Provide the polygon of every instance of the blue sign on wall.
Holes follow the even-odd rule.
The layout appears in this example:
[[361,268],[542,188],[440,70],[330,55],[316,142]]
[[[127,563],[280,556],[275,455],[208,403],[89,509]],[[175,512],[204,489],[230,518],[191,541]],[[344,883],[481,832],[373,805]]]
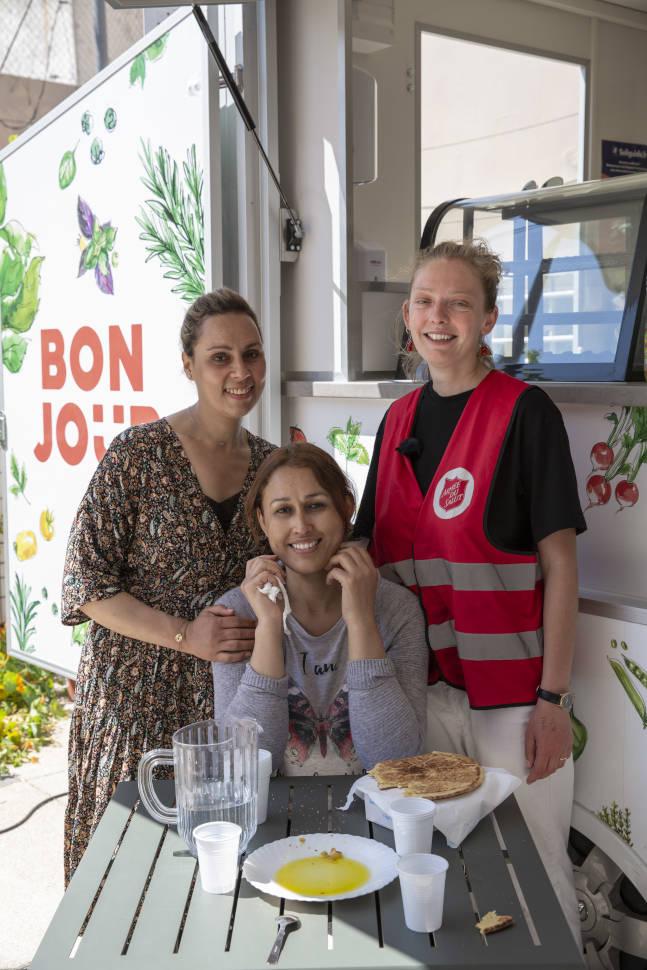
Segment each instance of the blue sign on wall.
[[602,167],[601,174],[602,178],[635,174],[647,171],[647,145],[607,140],[602,140]]

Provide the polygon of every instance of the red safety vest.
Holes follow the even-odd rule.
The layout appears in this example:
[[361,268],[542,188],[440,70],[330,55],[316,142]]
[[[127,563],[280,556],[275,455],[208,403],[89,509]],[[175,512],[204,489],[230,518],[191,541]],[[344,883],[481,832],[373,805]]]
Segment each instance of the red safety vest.
[[472,391],[426,495],[422,495],[409,459],[395,450],[410,435],[422,388],[393,403],[388,413],[378,463],[374,533],[370,552],[383,575],[404,584],[419,596],[427,619],[429,644],[432,650],[429,675],[430,684],[441,678],[451,685],[466,689],[471,707],[482,708],[534,704],[542,670],[543,640],[542,628],[543,588],[537,556],[508,553],[494,546],[487,536],[486,517],[495,474],[515,407],[527,384],[494,370]]

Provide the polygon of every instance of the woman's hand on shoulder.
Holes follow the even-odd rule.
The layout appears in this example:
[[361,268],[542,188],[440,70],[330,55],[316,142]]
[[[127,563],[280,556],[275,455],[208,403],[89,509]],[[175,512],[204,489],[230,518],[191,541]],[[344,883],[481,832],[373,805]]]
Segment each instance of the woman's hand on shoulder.
[[241,585],[241,589],[260,622],[273,621],[281,622],[284,604],[282,594],[277,597],[276,602],[272,602],[269,596],[259,591],[267,582],[279,589],[278,579],[285,585],[286,580],[284,568],[280,563],[277,556],[271,555],[263,555],[251,559],[247,562],[245,579]]
[[342,589],[342,615],[347,625],[370,622],[374,623],[375,611],[375,597],[379,578],[379,574],[368,552],[358,543],[351,542],[341,546],[337,553],[331,557],[326,567],[327,573],[327,583],[338,582]]
[[192,621],[187,624],[181,648],[182,652],[210,662],[234,663],[248,660],[254,647],[256,620],[237,616],[233,609],[218,604],[206,608]]

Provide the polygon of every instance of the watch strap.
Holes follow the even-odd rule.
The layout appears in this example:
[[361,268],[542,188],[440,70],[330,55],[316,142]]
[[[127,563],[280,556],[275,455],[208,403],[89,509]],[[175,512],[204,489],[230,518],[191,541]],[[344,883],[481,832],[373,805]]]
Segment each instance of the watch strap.
[[537,697],[551,703],[561,706],[566,706],[562,704],[562,698],[566,696],[572,698],[571,692],[567,691],[563,693],[557,693],[546,690],[539,686],[536,691]]

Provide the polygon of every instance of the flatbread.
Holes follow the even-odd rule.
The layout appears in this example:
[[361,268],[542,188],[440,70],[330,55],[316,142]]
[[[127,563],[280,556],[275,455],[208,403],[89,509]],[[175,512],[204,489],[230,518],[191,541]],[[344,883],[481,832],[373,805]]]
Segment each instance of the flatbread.
[[432,752],[425,754],[379,762],[368,773],[376,779],[379,789],[403,788],[405,796],[421,797],[438,800],[456,797],[471,792],[480,786],[484,779],[484,770],[474,759],[457,754],[442,752]]

